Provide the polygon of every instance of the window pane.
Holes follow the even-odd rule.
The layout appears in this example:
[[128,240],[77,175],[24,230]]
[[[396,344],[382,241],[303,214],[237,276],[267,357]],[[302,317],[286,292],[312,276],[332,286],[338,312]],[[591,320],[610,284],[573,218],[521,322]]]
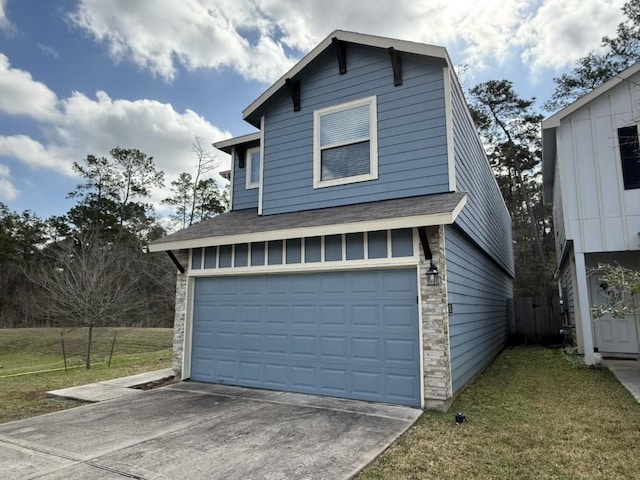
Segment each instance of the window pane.
[[235,254],[234,267],[248,266],[248,243],[242,244],[235,244]]
[[367,174],[370,174],[370,146],[369,141],[323,150],[321,153],[321,181]]
[[624,185],[624,189],[631,189],[640,188],[640,156],[637,125],[626,127],[618,128],[619,145],[622,165]]
[[205,248],[204,267],[205,268],[216,268],[217,247],[213,246],[215,247],[209,247]]
[[192,269],[201,269],[202,259],[202,250],[203,249],[200,248],[196,249],[192,249]]
[[346,239],[346,254],[347,260],[357,260],[364,259],[364,233],[353,233],[351,234],[347,234]]
[[387,233],[386,229],[381,231],[374,231],[368,233],[368,256],[370,259],[381,258],[387,258]]
[[259,183],[260,165],[260,151],[255,152],[251,153],[251,173],[250,171],[251,176],[250,181],[252,183]]
[[321,116],[321,136],[320,141],[321,147],[339,142],[349,141],[350,139],[369,138],[369,105],[365,104],[354,108],[326,114]]

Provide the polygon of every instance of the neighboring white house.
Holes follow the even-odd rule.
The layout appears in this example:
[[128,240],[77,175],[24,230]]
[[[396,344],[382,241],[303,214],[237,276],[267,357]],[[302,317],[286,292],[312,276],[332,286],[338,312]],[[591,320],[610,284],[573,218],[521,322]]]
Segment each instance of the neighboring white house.
[[591,309],[609,295],[616,294],[600,281],[597,269],[598,263],[616,263],[631,268],[640,269],[640,150],[638,140],[638,126],[640,122],[640,62],[543,121],[543,170],[545,202],[552,204],[558,264],[557,271],[567,322],[575,326],[575,339],[579,352],[584,354],[585,363],[594,365],[598,351],[601,355],[638,357],[639,351],[640,319],[632,317],[617,319],[607,316],[594,322]]

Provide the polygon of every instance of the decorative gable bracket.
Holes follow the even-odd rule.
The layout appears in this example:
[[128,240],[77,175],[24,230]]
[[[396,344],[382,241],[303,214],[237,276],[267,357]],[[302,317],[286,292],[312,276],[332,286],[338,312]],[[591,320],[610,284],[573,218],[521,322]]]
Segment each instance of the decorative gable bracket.
[[401,54],[396,51],[394,47],[389,47],[388,51],[390,58],[394,76],[394,86],[398,86],[402,85],[403,81],[402,77]]
[[289,89],[293,105],[293,111],[296,112],[300,111],[301,105],[301,88],[299,79],[292,79],[288,78],[284,80],[286,84]]
[[418,227],[418,231],[420,242],[423,249],[424,256],[426,260],[432,260],[433,256],[432,255],[431,249],[430,249],[425,227]]
[[166,251],[169,257],[176,267],[181,274],[185,274],[185,269],[179,261],[171,250]]
[[235,151],[238,159],[240,169],[244,169],[245,167],[246,147],[243,145],[239,145],[235,147]]
[[340,75],[347,73],[346,56],[346,43],[340,40],[336,37],[332,37],[332,43],[335,47],[338,64],[339,70]]

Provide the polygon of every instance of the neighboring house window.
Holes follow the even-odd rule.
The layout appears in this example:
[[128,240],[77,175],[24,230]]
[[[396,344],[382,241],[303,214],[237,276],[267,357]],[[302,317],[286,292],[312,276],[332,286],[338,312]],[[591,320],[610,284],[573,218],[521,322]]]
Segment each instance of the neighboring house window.
[[376,97],[371,97],[355,101],[314,111],[314,188],[325,187],[369,180],[378,179],[377,130],[377,116]]
[[640,148],[638,140],[638,134],[637,125],[623,127],[618,129],[618,136],[624,183],[624,189],[633,189],[640,188]]
[[255,188],[259,188],[260,178],[260,164],[261,160],[260,151],[260,147],[255,147],[247,150],[246,155],[246,188],[248,189]]

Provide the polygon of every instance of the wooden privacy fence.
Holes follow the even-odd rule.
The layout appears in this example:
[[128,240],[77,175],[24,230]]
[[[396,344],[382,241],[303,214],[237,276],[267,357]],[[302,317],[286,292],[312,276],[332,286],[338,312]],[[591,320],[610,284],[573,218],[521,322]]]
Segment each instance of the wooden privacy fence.
[[534,297],[523,297],[514,299],[514,325],[512,325],[512,334],[518,338],[527,342],[544,343],[553,343],[560,342],[562,338],[560,332],[563,323],[562,319],[560,302],[558,297],[551,297],[538,296]]

